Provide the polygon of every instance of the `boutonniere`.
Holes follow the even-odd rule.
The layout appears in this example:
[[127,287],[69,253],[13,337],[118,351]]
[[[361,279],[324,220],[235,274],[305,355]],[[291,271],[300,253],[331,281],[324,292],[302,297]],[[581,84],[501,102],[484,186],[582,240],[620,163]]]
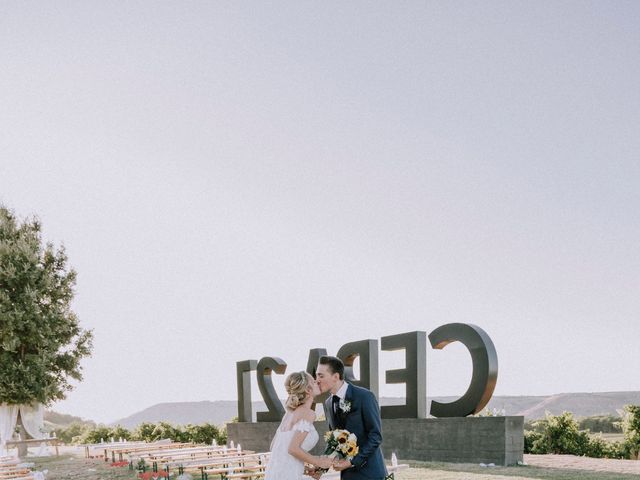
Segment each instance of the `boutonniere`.
[[341,410],[345,413],[349,413],[351,409],[351,402],[347,400],[343,399],[340,399],[339,406],[340,410]]

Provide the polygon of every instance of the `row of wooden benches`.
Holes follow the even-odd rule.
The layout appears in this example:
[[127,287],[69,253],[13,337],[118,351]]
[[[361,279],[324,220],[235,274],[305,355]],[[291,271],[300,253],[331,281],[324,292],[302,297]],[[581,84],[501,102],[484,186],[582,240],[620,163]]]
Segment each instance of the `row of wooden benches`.
[[35,480],[35,475],[29,467],[22,463],[18,458],[9,456],[0,457],[0,480]]
[[[133,442],[102,445],[105,461],[128,463],[130,469],[139,468],[143,471],[161,472],[167,476],[171,473],[181,474],[185,473],[198,474],[202,480],[215,479],[228,480],[239,479],[254,480],[263,478],[269,457],[269,452],[259,453],[238,448],[230,449],[225,446],[213,446],[178,443],[164,440],[159,442],[149,443]],[[393,479],[395,472],[406,467],[406,465],[393,465],[388,468],[390,473],[388,478]],[[339,479],[339,472],[329,472],[323,476],[323,480]]]
[[104,447],[104,457],[106,461],[118,462],[127,461],[131,469],[151,470],[155,472],[199,474],[203,480],[220,477],[222,479],[257,479],[263,477],[269,454],[243,450],[239,448],[230,449],[225,446],[207,446],[163,441],[148,444],[128,443],[112,444]]

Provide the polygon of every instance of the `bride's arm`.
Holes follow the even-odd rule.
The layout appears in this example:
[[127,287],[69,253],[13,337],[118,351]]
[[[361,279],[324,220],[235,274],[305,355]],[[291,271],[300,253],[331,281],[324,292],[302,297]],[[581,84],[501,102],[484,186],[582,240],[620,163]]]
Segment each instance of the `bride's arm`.
[[331,467],[333,462],[329,457],[320,457],[312,455],[305,451],[301,446],[308,432],[301,431],[303,432],[296,431],[292,439],[287,452],[294,457],[306,463],[312,464],[320,468],[325,468],[327,469]]

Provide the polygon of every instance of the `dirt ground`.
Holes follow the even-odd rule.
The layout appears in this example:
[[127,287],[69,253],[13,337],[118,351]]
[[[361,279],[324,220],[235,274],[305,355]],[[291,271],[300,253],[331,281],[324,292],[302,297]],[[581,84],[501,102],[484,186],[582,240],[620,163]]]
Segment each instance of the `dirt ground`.
[[[428,462],[410,462],[411,467],[396,475],[396,480],[521,480],[534,479],[587,480],[623,480],[640,479],[640,461],[601,459],[596,459],[566,455],[525,455],[525,465],[516,467],[484,467],[473,464],[447,464]],[[64,449],[59,457],[52,456],[26,459],[35,463],[38,470],[48,470],[46,480],[135,480],[137,475],[126,467],[113,467],[109,463],[99,459],[86,459],[79,450]],[[200,480],[196,475],[193,480]]]
[[605,472],[611,472],[640,475],[640,461],[630,460],[602,459],[583,457],[579,457],[571,455],[524,455],[525,462],[532,466],[547,468],[558,468]]

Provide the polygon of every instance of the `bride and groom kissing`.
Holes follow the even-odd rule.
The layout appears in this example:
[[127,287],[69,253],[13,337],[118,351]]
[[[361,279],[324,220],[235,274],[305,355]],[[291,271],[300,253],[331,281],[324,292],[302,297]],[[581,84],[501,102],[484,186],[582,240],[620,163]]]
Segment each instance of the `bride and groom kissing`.
[[[383,480],[387,474],[380,446],[382,442],[380,410],[374,394],[367,389],[347,383],[344,379],[344,364],[339,358],[328,356],[321,356],[317,367],[315,379],[305,371],[292,373],[285,379],[285,386],[288,396],[286,403],[286,412],[272,441],[270,458],[266,469],[265,480],[301,480],[305,478],[305,462],[313,466],[306,474],[318,479],[323,471],[331,467],[335,470],[340,471],[342,480]],[[357,437],[358,453],[350,460],[346,459],[338,460],[325,456],[316,456],[308,453],[320,439],[313,423],[316,419],[314,398],[324,392],[331,392],[324,404],[325,414],[330,430],[340,429],[348,431]]]

